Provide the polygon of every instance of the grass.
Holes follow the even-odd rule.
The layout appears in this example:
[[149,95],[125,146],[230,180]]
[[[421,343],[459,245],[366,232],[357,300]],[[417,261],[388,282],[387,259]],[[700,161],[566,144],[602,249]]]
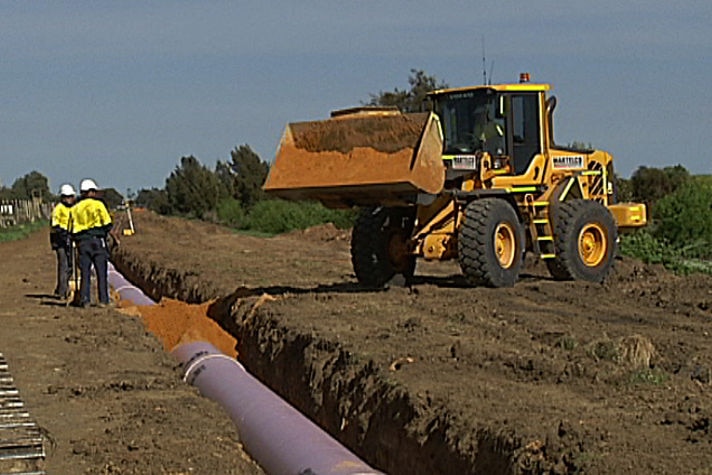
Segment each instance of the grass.
[[634,372],[630,374],[629,382],[636,385],[640,384],[661,385],[665,383],[669,378],[665,372],[659,369],[651,368],[646,368]]
[[[620,250],[623,255],[639,259],[648,264],[662,264],[666,269],[676,273],[684,275],[692,273],[699,273],[712,274],[712,261],[686,257],[687,248],[678,249],[674,248],[667,243],[654,237],[648,230],[642,230],[635,233],[621,236],[620,246]],[[699,245],[695,243],[694,246]]]
[[578,343],[576,339],[571,336],[567,335],[563,336],[556,341],[555,346],[556,346],[567,351],[573,351],[578,347]]
[[28,223],[10,227],[8,228],[0,228],[0,242],[8,242],[23,239],[32,233],[48,225],[48,222],[44,220],[40,220],[33,223]]

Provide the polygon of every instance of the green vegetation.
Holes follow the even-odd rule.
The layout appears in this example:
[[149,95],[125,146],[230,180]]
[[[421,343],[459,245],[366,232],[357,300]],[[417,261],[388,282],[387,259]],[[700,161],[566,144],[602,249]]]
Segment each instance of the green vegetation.
[[[622,254],[638,258],[647,263],[662,264],[667,268],[679,273],[703,272],[712,274],[712,181],[709,176],[697,177],[690,177],[688,173],[686,178],[676,185],[671,192],[663,195],[656,192],[650,211],[652,218],[650,225],[645,229],[622,237],[620,248]],[[686,170],[680,166],[675,167],[678,178],[686,175]],[[659,179],[659,175],[653,173],[655,181]]]
[[629,382],[634,385],[643,384],[660,385],[665,383],[670,378],[663,370],[655,368],[646,368],[632,372],[629,377]]
[[555,342],[555,346],[562,349],[567,351],[571,351],[575,350],[578,346],[578,341],[572,336],[568,335],[564,335]]
[[48,185],[48,179],[38,171],[33,171],[15,180],[11,187],[0,187],[0,200],[30,200],[33,198],[40,198],[44,201],[48,201],[53,198]]
[[305,229],[312,226],[330,222],[340,229],[351,227],[355,218],[355,211],[330,210],[318,203],[310,202],[299,203],[280,200],[264,200],[257,203],[250,211],[244,224],[241,229],[277,234],[297,229]]
[[0,242],[8,242],[22,239],[34,232],[49,225],[47,221],[42,220],[40,221],[36,221],[32,223],[23,224],[6,228],[0,228]]
[[411,69],[408,81],[410,86],[410,90],[401,90],[396,88],[392,91],[382,91],[377,94],[372,94],[367,105],[380,106],[397,106],[401,111],[408,112],[418,112],[427,110],[426,103],[427,103],[426,94],[437,89],[441,89],[449,87],[446,83],[440,81],[434,76],[429,76],[422,70]]

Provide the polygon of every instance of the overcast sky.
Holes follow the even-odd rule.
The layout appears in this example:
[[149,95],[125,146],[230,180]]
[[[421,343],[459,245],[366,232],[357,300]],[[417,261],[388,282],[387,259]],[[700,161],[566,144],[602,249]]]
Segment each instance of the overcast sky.
[[494,82],[516,81],[520,72],[529,71],[534,82],[550,82],[558,99],[555,128],[557,143],[581,141],[612,153],[619,173],[627,177],[641,165],[657,167],[681,164],[696,174],[712,174],[712,87],[712,0],[482,1],[362,0],[342,1],[18,1],[0,0],[0,183],[7,185],[34,169],[48,176],[53,192],[65,181],[76,185],[84,176],[122,192],[162,186],[182,156],[193,155],[211,168],[237,146],[247,144],[264,160],[271,162],[286,122],[326,118],[331,110],[360,104],[381,91],[408,89],[409,69],[421,69],[454,87],[482,83],[482,37]]

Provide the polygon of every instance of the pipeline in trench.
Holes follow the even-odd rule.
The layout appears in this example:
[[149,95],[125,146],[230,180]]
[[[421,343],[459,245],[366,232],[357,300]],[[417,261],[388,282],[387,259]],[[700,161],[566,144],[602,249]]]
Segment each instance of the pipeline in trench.
[[161,341],[165,350],[180,362],[184,370],[184,379],[198,388],[202,394],[220,404],[236,425],[242,442],[249,454],[270,474],[376,475],[382,473],[369,466],[331,436],[248,373],[237,360],[236,339],[221,328],[207,313],[210,302],[195,305],[163,298],[158,302],[153,301],[110,265],[109,282],[119,304],[119,311],[130,316],[140,317],[148,330]]

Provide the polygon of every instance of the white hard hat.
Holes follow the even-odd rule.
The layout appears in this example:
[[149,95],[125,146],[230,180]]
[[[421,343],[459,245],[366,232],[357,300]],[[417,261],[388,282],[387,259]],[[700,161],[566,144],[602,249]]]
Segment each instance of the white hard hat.
[[80,186],[80,190],[81,192],[85,192],[91,190],[95,190],[99,189],[95,182],[91,179],[85,179],[81,181]]
[[62,184],[60,188],[60,195],[63,196],[75,196],[76,194],[75,190],[74,189],[71,184]]

